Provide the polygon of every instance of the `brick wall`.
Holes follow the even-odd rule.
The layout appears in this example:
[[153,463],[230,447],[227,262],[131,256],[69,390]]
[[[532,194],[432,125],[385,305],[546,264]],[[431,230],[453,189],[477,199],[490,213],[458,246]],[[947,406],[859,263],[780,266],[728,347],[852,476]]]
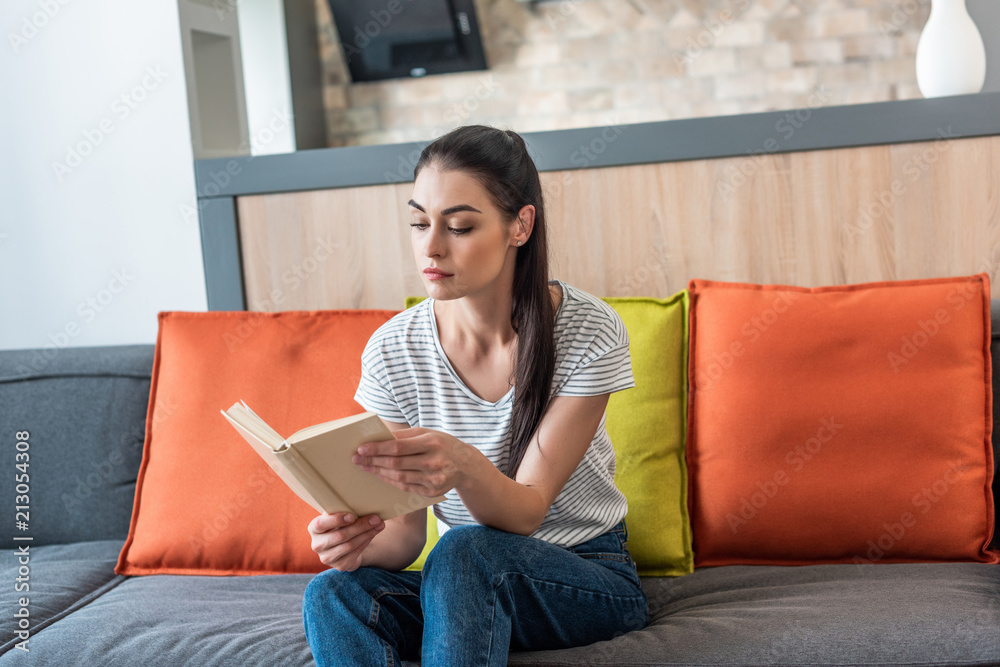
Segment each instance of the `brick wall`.
[[326,0],[316,0],[323,68],[328,145],[339,146],[429,140],[460,124],[485,123],[521,132],[698,117],[921,97],[915,78],[915,48],[930,9],[930,0],[547,0],[531,6],[511,0],[475,0],[489,70],[369,83],[351,84]]

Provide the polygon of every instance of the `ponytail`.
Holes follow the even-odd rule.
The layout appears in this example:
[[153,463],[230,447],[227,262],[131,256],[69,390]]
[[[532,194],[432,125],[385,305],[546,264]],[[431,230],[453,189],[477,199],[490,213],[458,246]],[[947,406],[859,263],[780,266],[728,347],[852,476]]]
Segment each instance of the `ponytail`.
[[517,336],[516,353],[512,380],[515,388],[511,425],[509,458],[503,471],[511,478],[515,476],[531,438],[541,420],[549,401],[555,364],[554,313],[548,281],[548,254],[542,190],[537,170],[521,137],[516,132],[480,125],[458,127],[424,147],[414,169],[414,179],[423,167],[433,162],[440,169],[466,172],[476,177],[511,224],[515,222],[520,209],[529,204],[535,207],[533,231],[523,246],[517,249],[510,323]]

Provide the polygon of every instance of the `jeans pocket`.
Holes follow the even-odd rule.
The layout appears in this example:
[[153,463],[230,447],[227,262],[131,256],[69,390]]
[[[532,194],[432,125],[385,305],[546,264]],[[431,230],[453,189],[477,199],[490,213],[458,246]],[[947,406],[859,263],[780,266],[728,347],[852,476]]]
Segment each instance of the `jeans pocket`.
[[626,548],[627,533],[622,522],[608,531],[588,541],[568,549],[580,557],[590,560],[595,560],[626,564],[632,567],[632,560]]
[[628,530],[624,520],[622,520],[613,530],[620,540],[622,551],[627,552]]
[[613,538],[616,540],[614,544],[614,551],[629,556],[627,544],[628,540],[628,530],[623,520],[617,524],[603,535],[609,538]]
[[619,540],[620,548],[620,552],[628,563],[632,574],[638,579],[637,567],[628,549],[628,542],[629,532],[624,520],[623,520],[613,528],[610,533],[615,535]]
[[577,555],[585,559],[589,560],[610,562],[626,564],[631,564],[631,561],[627,554],[611,552],[585,552],[583,553],[577,552]]

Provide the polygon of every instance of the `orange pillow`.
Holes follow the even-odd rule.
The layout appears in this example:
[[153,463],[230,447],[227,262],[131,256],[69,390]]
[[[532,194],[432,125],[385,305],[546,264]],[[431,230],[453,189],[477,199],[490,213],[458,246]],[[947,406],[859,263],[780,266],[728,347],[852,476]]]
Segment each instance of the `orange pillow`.
[[271,313],[241,311],[161,312],[154,361],[143,457],[138,477],[130,531],[114,571],[127,575],[166,574],[238,575],[318,572],[327,569],[311,549],[306,526],[317,512],[288,489],[218,412],[242,399],[281,434],[288,435],[303,427],[363,411],[352,399],[360,377],[360,353],[375,329],[394,315],[394,311],[356,310],[352,311],[291,311]]
[[993,530],[991,422],[990,297],[988,275],[812,288],[691,280],[688,446],[689,499],[696,567],[741,564],[888,563],[893,562],[1000,561],[988,547]]

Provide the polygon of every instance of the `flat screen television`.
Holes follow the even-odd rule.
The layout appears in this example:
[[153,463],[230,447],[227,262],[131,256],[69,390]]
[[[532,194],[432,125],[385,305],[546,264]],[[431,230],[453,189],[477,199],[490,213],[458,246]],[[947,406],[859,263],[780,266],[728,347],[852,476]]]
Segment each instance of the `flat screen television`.
[[473,0],[328,0],[340,40],[342,50],[354,82],[414,77],[445,73],[487,69]]

